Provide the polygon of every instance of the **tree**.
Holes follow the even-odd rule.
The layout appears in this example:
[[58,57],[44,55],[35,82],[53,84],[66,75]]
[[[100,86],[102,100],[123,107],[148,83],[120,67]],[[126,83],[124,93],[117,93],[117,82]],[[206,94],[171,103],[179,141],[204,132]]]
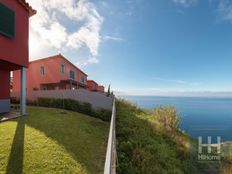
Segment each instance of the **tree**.
[[111,95],[110,86],[109,84],[108,89],[106,96],[110,97],[109,96]]

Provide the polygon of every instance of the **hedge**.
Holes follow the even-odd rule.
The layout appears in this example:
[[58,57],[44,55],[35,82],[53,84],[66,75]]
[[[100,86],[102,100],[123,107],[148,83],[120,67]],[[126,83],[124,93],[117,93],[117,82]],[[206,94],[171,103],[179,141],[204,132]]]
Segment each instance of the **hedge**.
[[[39,98],[35,101],[28,101],[27,99],[27,105],[38,106],[46,107],[59,108],[77,112],[81,113],[86,114],[93,117],[98,118],[104,121],[110,121],[111,119],[111,112],[110,110],[102,109],[94,109],[90,103],[85,103],[87,102],[82,103],[76,100],[70,99],[66,99],[48,98]],[[19,104],[19,100],[15,98],[11,98],[11,103],[15,104]]]

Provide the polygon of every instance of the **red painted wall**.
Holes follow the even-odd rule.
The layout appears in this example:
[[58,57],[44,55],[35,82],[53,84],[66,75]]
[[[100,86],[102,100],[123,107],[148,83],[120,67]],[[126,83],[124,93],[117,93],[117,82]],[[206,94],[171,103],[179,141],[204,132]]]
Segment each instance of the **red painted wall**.
[[104,86],[98,86],[97,91],[103,93],[104,93]]
[[20,90],[20,70],[16,70],[18,71],[13,71],[13,85],[11,86],[13,86],[12,90],[15,91],[19,92]]
[[0,2],[1,2],[12,9],[16,11],[16,33],[15,38],[9,38],[4,36],[0,34],[0,59],[16,64],[22,66],[28,66],[28,33],[29,17],[29,13],[15,0],[0,0]]
[[10,97],[10,89],[9,91],[10,87],[10,71],[6,70],[0,70],[0,91],[1,89],[0,94],[0,99],[9,99]]
[[[75,73],[75,78],[74,80],[81,83],[81,82],[80,78],[83,76],[85,80],[84,86],[85,85],[87,85],[87,75],[85,74],[84,73],[61,56],[57,55],[50,58],[43,59],[35,61],[30,62],[29,66],[27,70],[27,90],[33,90],[33,88],[37,88],[40,89],[40,84],[54,83],[58,83],[62,80],[69,80],[70,75],[69,77],[70,70],[73,70]],[[20,78],[20,71],[14,71],[13,76],[13,91],[19,91]],[[45,75],[40,75],[40,69],[42,65],[45,69]],[[65,71],[63,75],[61,72],[61,64],[64,64],[65,67]]]
[[88,90],[93,91],[97,91],[98,84],[94,81],[92,80],[88,80],[87,83]]

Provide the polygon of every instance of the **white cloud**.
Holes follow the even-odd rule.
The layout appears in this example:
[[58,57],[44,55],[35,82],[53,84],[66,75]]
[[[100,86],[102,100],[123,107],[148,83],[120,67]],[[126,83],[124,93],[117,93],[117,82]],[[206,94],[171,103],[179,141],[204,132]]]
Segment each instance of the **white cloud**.
[[174,91],[179,89],[165,88],[151,88],[153,87],[149,88],[123,88],[117,87],[119,88],[114,88],[112,89],[116,95],[160,95],[158,94],[164,95],[164,93],[169,93],[169,91]]
[[225,20],[232,21],[232,2],[228,0],[220,0],[218,7],[218,11],[220,19]]
[[163,78],[157,77],[152,78],[155,80],[163,81],[164,82],[173,83],[185,85],[194,86],[198,86],[201,84],[197,82],[191,82],[180,80],[165,79]]
[[124,41],[124,39],[120,37],[118,37],[106,35],[105,37],[104,35],[104,40],[108,41],[109,40],[116,41],[121,42],[119,41]]
[[80,68],[85,66],[89,64],[96,64],[100,61],[96,58],[94,57],[89,57],[87,60],[85,59],[80,60],[74,64],[79,67],[80,67]]
[[185,6],[183,7],[188,7],[194,5],[199,1],[197,0],[172,0],[175,4]]
[[112,89],[117,96],[123,96],[127,95],[138,96],[173,96],[192,97],[232,97],[232,91],[225,91],[207,90],[185,90],[178,88],[116,88]]
[[[30,23],[30,59],[40,58],[47,55],[52,54],[56,54],[60,52],[64,53],[71,51],[76,53],[74,61],[78,61],[79,53],[81,49],[85,49],[88,56],[83,60],[82,58],[83,64],[97,63],[98,52],[100,43],[100,32],[103,21],[103,17],[99,14],[94,4],[88,0],[41,0],[37,1],[31,0],[27,0],[33,8],[37,9],[37,14],[31,18]],[[70,26],[70,22],[75,25]]]

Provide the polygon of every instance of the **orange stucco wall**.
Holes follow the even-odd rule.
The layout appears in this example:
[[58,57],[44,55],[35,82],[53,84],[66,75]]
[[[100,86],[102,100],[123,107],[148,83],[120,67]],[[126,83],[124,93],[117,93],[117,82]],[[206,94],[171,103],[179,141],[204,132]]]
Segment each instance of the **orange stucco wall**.
[[[75,73],[75,78],[74,80],[81,83],[81,77],[84,77],[85,81],[84,85],[87,85],[87,75],[82,72],[73,65],[71,64],[67,61],[59,56],[56,56],[56,57],[44,59],[36,61],[30,62],[27,71],[27,90],[32,90],[35,88],[40,89],[40,85],[43,84],[54,83],[58,83],[62,80],[69,80],[70,70],[74,71]],[[20,78],[20,71],[14,71],[13,76],[13,91],[19,91]],[[40,70],[41,66],[43,66],[45,71],[45,75],[41,75]],[[66,67],[64,68],[65,72],[61,73],[61,64],[62,64]]]
[[92,80],[88,80],[87,83],[88,90],[93,91],[97,91],[98,84],[94,81]]
[[103,93],[104,93],[104,86],[98,86],[97,91]]

